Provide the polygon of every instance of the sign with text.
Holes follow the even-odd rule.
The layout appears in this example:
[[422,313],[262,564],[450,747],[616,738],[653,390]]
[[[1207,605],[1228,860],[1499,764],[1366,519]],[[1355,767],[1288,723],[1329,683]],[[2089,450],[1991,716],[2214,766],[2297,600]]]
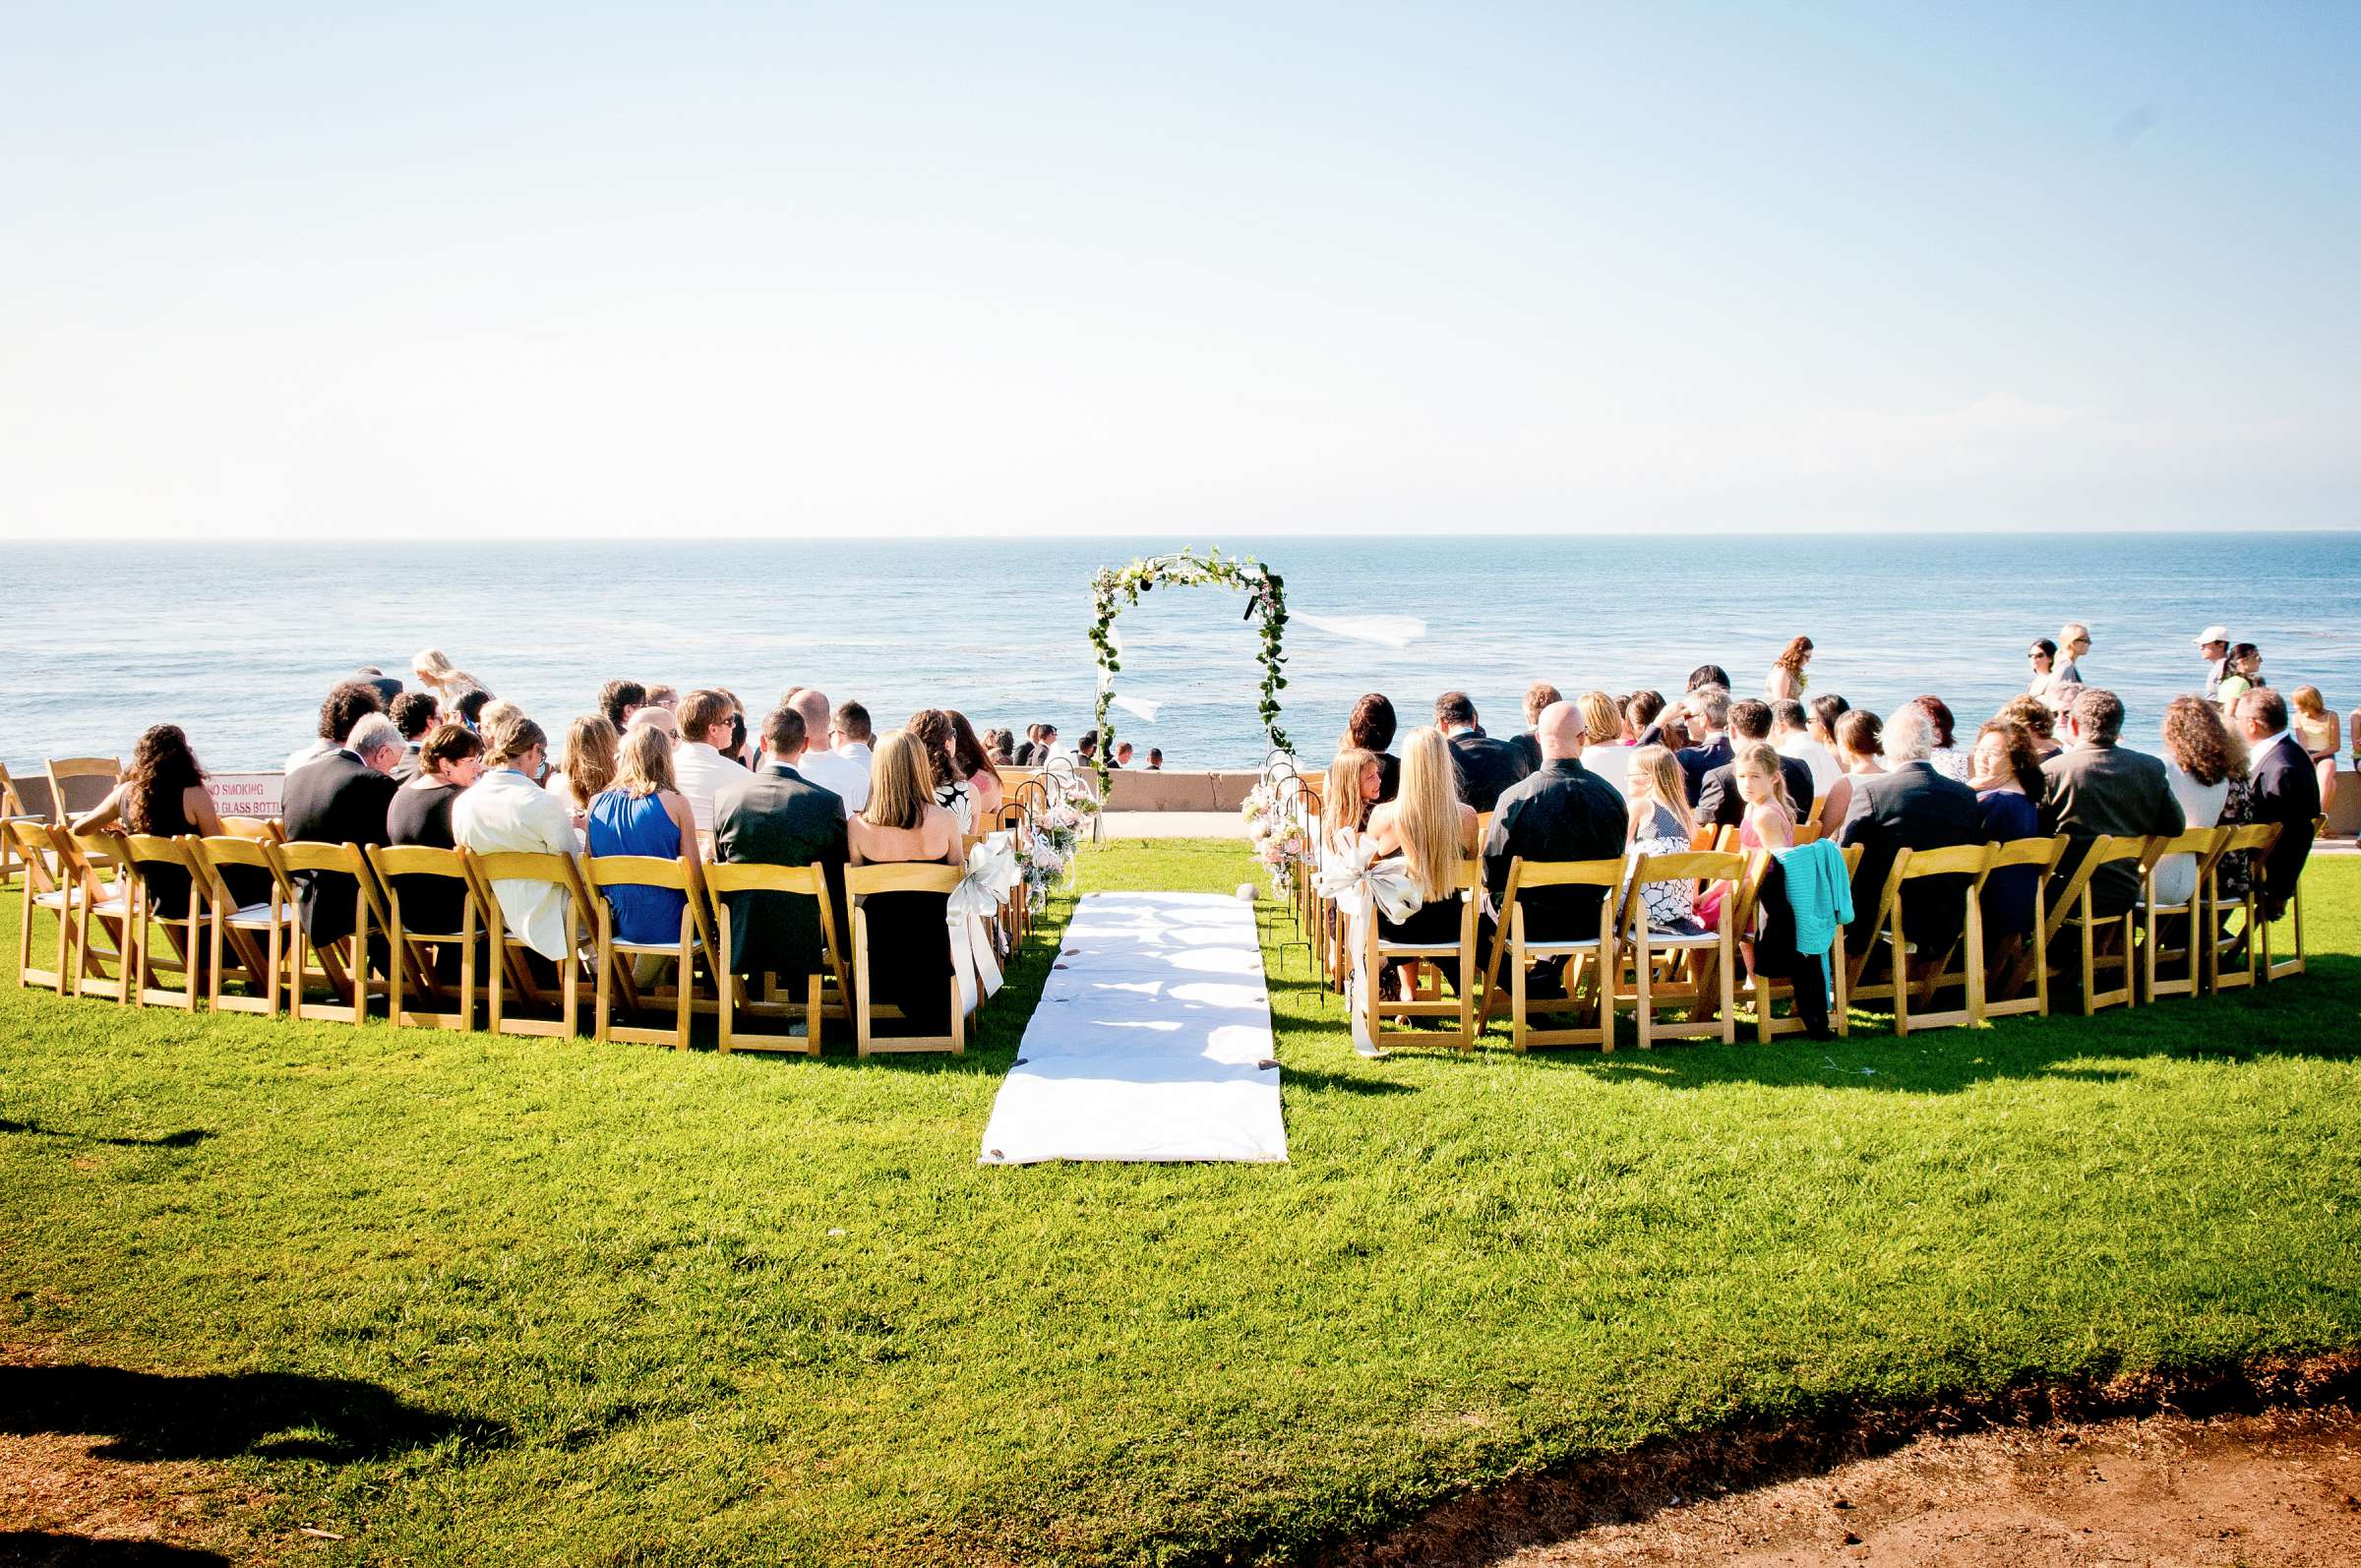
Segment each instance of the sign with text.
[[272,818],[281,814],[281,793],[284,774],[279,772],[264,773],[216,773],[207,779],[207,788],[217,813],[224,817]]

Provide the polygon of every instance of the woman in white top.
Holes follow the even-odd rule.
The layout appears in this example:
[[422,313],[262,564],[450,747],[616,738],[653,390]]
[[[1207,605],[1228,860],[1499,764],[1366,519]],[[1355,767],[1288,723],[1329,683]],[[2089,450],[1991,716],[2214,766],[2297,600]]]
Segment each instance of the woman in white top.
[[[2181,696],[2168,703],[2162,724],[2162,743],[2168,765],[2168,782],[2189,828],[2209,828],[2220,823],[2235,781],[2246,776],[2248,761],[2246,748],[2223,723],[2216,707],[2199,696]],[[2159,906],[2186,905],[2197,890],[2196,856],[2178,853],[2159,860],[2154,874],[2155,899]]]
[[[566,805],[537,782],[546,770],[547,743],[543,730],[529,718],[514,717],[495,727],[486,742],[485,773],[452,805],[453,835],[462,847],[479,854],[501,852],[575,853],[579,845]],[[508,930],[543,957],[563,964],[574,957],[577,933],[567,929],[568,889],[558,882],[513,878],[491,883]]]
[[1597,690],[1583,693],[1577,701],[1585,721],[1586,741],[1580,759],[1582,766],[1613,787],[1619,795],[1627,795],[1630,760],[1637,747],[1623,740],[1625,727],[1620,707],[1608,694]]

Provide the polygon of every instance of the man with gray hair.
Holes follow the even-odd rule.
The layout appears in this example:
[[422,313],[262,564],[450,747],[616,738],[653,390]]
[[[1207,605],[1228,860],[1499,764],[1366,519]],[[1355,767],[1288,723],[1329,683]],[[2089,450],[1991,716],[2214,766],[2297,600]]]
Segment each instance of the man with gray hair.
[[1688,717],[1687,729],[1696,742],[1676,752],[1676,758],[1684,777],[1688,803],[1693,808],[1699,804],[1705,776],[1734,760],[1734,751],[1726,732],[1730,700],[1726,688],[1710,684],[1693,688],[1685,696],[1683,705]]
[[[2039,806],[2041,831],[2068,836],[2072,844],[2057,873],[2061,880],[2073,874],[2094,839],[2102,835],[2168,836],[2182,832],[2186,820],[2160,758],[2118,746],[2125,711],[2119,698],[2109,691],[2089,687],[2078,695],[2065,723],[2071,746],[2041,765],[2046,782]],[[2141,877],[2136,864],[2120,862],[2098,868],[2089,883],[2095,913],[2101,917],[2124,914],[2139,900]]]
[[[281,817],[289,841],[384,846],[389,843],[388,814],[398,786],[392,774],[406,751],[397,725],[382,712],[371,708],[352,723],[339,748],[287,775],[282,787]],[[354,931],[358,885],[353,875],[339,873],[298,873],[303,930],[317,943],[340,941]]]
[[[1843,847],[1860,846],[1863,852],[1850,888],[1857,919],[1847,928],[1849,947],[1861,951],[1879,935],[1871,924],[1899,850],[1923,851],[1983,842],[1978,800],[1972,788],[1939,773],[1929,760],[1934,741],[1933,720],[1924,710],[1912,703],[1900,708],[1883,728],[1883,748],[1890,771],[1855,778],[1849,810],[1838,840]],[[1931,878],[1905,906],[1906,934],[1929,959],[1940,956],[1958,933],[1965,879]]]
[[[849,755],[841,749],[830,749],[835,713],[823,693],[814,688],[796,688],[784,700],[784,705],[795,710],[804,721],[809,747],[796,766],[801,777],[839,796],[846,819],[867,808],[871,787],[870,772],[866,760],[868,746],[861,746],[861,756]],[[861,728],[868,728],[867,712],[856,704],[845,705],[860,714]]]

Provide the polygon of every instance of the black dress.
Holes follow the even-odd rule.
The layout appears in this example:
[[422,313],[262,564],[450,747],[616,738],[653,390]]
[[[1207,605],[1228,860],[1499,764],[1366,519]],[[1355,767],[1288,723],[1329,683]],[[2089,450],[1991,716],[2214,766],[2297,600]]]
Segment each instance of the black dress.
[[942,1035],[949,1029],[952,965],[946,913],[947,895],[938,892],[901,891],[866,894],[861,905],[868,930],[871,1002],[897,1006],[904,1015],[899,1023],[886,1019],[876,1028],[877,1034]]
[[[193,893],[190,874],[183,868],[151,862],[141,867],[141,875],[154,916],[168,922],[187,920]],[[124,824],[136,833],[170,838],[198,833],[199,827],[188,819],[181,792],[174,790],[156,804],[153,814],[143,814],[143,820],[133,823],[127,810]]]
[[[460,792],[455,785],[438,784],[425,788],[405,786],[395,792],[387,814],[388,836],[392,845],[451,849],[456,847],[451,818],[454,804]],[[448,877],[413,874],[393,878],[405,932],[444,934],[458,932],[463,921],[465,897],[463,885]]]

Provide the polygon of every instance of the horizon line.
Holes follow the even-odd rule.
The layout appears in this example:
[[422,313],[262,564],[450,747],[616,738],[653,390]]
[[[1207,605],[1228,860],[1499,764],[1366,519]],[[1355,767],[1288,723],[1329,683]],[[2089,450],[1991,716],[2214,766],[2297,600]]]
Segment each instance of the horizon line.
[[[1447,529],[1369,532],[1345,529],[1249,528],[1235,536],[1259,539],[1351,540],[1367,543],[1389,540],[1533,540],[1602,538],[1833,538],[1874,536],[1931,538],[2038,535],[2046,538],[2174,536],[2263,537],[2277,534],[2327,535],[2361,534],[2361,520],[2350,523],[2218,524],[2141,526],[2094,525],[2066,531],[2040,523],[1952,526],[1899,530],[1879,525],[1797,528],[1664,528],[1654,527],[1476,531]],[[638,535],[598,530],[570,534],[469,530],[454,532],[365,533],[340,535],[139,533],[105,534],[67,540],[0,532],[0,545],[179,544],[213,547],[236,542],[330,546],[474,543],[634,543]],[[1178,537],[1178,530],[1045,533],[1000,529],[878,534],[859,530],[836,532],[674,534],[670,543],[723,543],[858,542],[876,545],[975,540],[1040,542],[1130,541]]]

